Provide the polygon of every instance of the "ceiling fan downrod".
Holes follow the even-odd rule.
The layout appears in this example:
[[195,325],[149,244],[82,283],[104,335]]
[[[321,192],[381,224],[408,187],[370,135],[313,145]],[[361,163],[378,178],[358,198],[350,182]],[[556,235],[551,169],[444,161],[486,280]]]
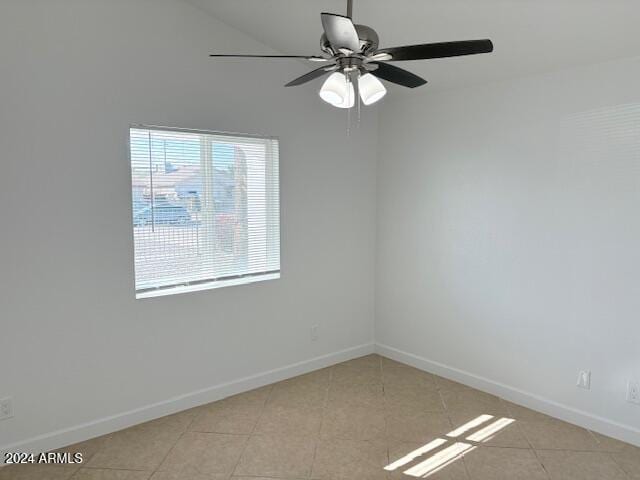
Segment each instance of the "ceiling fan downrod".
[[352,19],[353,17],[353,0],[347,0],[347,14],[346,16]]

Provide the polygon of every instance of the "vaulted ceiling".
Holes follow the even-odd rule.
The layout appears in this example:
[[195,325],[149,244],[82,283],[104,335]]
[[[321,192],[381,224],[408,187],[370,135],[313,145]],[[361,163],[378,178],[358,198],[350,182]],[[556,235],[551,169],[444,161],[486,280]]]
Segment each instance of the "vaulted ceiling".
[[[640,0],[354,0],[354,22],[369,25],[378,32],[383,47],[420,43],[486,38],[492,39],[495,46],[494,54],[425,61],[403,62],[398,64],[426,78],[430,82],[425,88],[436,89],[449,88],[550,71],[585,64],[597,63],[619,58],[640,55],[640,35],[637,28],[640,15]],[[207,10],[221,20],[280,52],[287,54],[318,54],[321,29],[320,12],[345,13],[347,0],[187,0]],[[211,53],[261,53],[265,52],[216,51],[216,45],[210,45]],[[260,60],[246,60],[254,63],[259,73]],[[282,60],[284,69],[288,67],[289,60]],[[298,66],[291,73],[300,72]],[[222,60],[232,62],[245,60]]]

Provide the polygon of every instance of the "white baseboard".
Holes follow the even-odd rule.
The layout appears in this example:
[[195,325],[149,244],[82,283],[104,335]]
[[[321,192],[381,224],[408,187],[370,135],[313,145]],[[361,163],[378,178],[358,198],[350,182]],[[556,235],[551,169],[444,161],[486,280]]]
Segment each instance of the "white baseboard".
[[225,398],[232,395],[244,392],[341,362],[373,353],[375,349],[374,344],[364,344],[257,374],[171,398],[166,400],[100,419],[34,437],[12,444],[0,446],[0,453],[3,457],[5,452],[27,452],[36,453],[49,451],[120,430],[141,423]]
[[381,355],[417,368],[501,397],[507,400],[588,429],[635,445],[640,447],[640,430],[633,427],[616,422],[554,401],[477,375],[382,344],[376,344],[375,351]]

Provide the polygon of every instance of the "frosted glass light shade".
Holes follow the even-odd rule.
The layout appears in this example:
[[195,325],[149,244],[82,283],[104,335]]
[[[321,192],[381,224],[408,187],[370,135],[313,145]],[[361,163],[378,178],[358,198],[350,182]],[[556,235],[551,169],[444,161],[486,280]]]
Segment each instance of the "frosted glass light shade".
[[367,73],[359,78],[359,90],[362,101],[366,105],[370,105],[375,103],[381,99],[386,95],[387,91],[383,84],[374,75]]
[[347,93],[342,103],[336,104],[332,104],[336,107],[346,109],[354,107],[355,102],[355,92],[354,87],[352,82],[348,82]]
[[346,76],[340,72],[334,72],[324,83],[319,93],[320,97],[326,102],[338,108],[351,108],[355,102],[355,94],[352,82],[348,82]]

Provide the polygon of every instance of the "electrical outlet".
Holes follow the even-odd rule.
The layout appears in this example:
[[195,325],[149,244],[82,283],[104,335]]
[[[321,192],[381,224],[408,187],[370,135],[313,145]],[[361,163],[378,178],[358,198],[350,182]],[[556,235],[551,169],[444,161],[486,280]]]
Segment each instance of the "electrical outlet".
[[319,331],[318,333],[319,327],[318,325],[314,325],[312,326],[311,327],[311,340],[312,342],[316,342],[318,340],[319,336]]
[[640,382],[628,381],[627,402],[633,403],[640,404]]
[[577,383],[577,387],[585,389],[590,389],[591,377],[591,371],[585,371],[580,371]]
[[10,397],[5,397],[7,398],[0,399],[0,420],[7,419],[13,417],[13,413],[12,400]]

